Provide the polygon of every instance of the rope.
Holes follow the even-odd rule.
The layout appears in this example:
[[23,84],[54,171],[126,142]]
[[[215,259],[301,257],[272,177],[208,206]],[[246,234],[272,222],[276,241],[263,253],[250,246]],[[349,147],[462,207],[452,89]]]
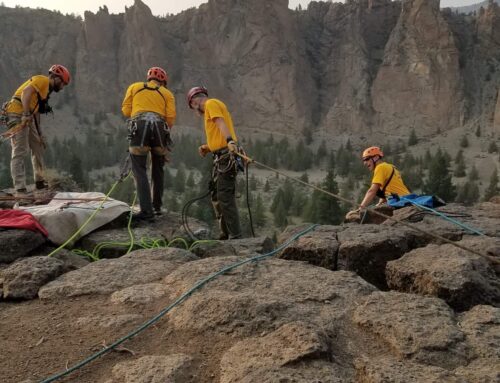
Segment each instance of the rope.
[[279,252],[302,236],[315,229],[317,225],[313,225],[295,235],[276,249],[266,254],[260,255],[231,264],[210,275],[199,281],[186,292],[152,318],[125,336],[73,366],[62,372],[47,378],[39,383],[50,383],[70,374],[95,360],[146,329],[155,323],[174,308],[189,298],[195,291],[200,289],[211,281],[224,274],[248,263],[254,262],[258,262]]
[[[412,229],[435,238],[461,249],[489,260],[490,262],[500,264],[500,260],[488,255],[458,243],[439,235],[420,228],[412,224],[388,215],[379,212],[371,208],[367,208],[365,209],[376,215],[395,222]],[[287,178],[295,181],[303,185],[328,195],[346,203],[352,206],[357,207],[356,201],[350,200],[339,195],[330,192],[315,185],[306,182],[298,178],[290,176],[278,170],[268,166],[240,153],[236,153],[241,157],[247,161],[274,172]]]
[[417,207],[421,208],[421,209],[429,211],[443,218],[448,221],[453,223],[473,233],[477,234],[481,236],[486,236],[485,234],[478,230],[474,228],[468,226],[446,215],[441,212],[423,205],[411,200],[404,197],[399,197],[399,199],[406,201]]
[[247,207],[249,218],[249,222],[252,235],[255,239],[255,234],[253,225],[253,221],[251,212],[249,196],[249,174],[248,170],[249,168],[249,164],[247,161],[245,165],[246,181],[246,197]]

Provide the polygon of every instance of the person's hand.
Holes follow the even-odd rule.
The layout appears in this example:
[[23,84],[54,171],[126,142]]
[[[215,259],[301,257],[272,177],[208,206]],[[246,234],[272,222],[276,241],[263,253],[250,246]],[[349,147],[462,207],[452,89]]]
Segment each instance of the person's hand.
[[45,136],[41,135],[40,138],[40,143],[43,149],[46,150],[47,148],[47,142]]
[[202,144],[198,149],[199,154],[201,157],[205,157],[207,154],[211,152],[207,144]]
[[30,123],[33,119],[33,115],[30,114],[28,115],[23,114],[21,118],[21,124],[26,125]]
[[234,153],[237,152],[237,146],[235,142],[233,141],[229,141],[227,144],[228,149],[230,153]]

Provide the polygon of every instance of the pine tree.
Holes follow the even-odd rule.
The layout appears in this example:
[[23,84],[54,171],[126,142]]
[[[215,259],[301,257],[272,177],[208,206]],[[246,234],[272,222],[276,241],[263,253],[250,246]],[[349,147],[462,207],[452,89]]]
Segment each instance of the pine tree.
[[479,175],[476,167],[473,165],[469,173],[468,177],[469,181],[475,181],[479,180]]
[[85,183],[82,167],[82,162],[80,158],[74,152],[70,160],[69,168],[69,172],[75,182],[80,186],[84,185]]
[[414,128],[412,128],[408,141],[408,146],[412,146],[417,144],[418,143],[418,139]]
[[424,186],[424,192],[430,194],[438,196],[446,201],[453,201],[456,195],[455,187],[452,182],[448,167],[442,151],[438,149],[429,166],[429,174]]
[[467,148],[469,146],[469,142],[467,136],[465,135],[463,136],[462,137],[460,141],[460,146],[463,148]]
[[177,173],[174,179],[174,191],[181,193],[185,192],[186,174],[183,166],[181,166],[177,171]]
[[496,168],[495,168],[491,175],[489,184],[486,190],[485,189],[484,198],[483,196],[484,201],[489,201],[491,198],[500,194],[500,189],[498,185],[499,181],[498,172]]
[[475,132],[476,137],[480,137],[481,135],[481,129],[480,125],[478,125]]
[[[323,224],[335,224],[340,223],[342,218],[340,212],[340,208],[337,199],[331,196],[321,192],[318,203],[319,210],[318,215],[318,223]],[[327,174],[322,184],[322,188],[334,194],[338,194],[338,187],[334,177],[334,173],[330,170]]]
[[299,179],[304,182],[307,183],[309,183],[309,177],[307,172],[303,173]]
[[193,172],[189,172],[189,175],[186,181],[186,186],[189,188],[193,188],[195,185],[194,177]]
[[466,174],[466,166],[465,161],[462,150],[459,150],[455,158],[455,167],[453,175],[456,177],[464,177]]
[[266,182],[264,188],[264,192],[268,192],[270,191],[270,187],[269,180],[266,179]]
[[474,183],[466,182],[458,188],[457,196],[456,201],[464,204],[469,206],[478,201],[479,197],[479,190],[478,185]]
[[493,140],[492,140],[489,145],[488,148],[488,153],[494,153],[498,152],[498,148],[495,141]]
[[256,178],[254,174],[253,173],[249,180],[249,189],[252,191],[256,191],[257,189],[258,183]]
[[258,193],[255,203],[255,207],[253,212],[253,217],[252,217],[257,227],[262,227],[264,226],[266,221],[265,208],[263,203],[262,196]]
[[274,221],[275,225],[281,228],[285,227],[286,226],[288,222],[287,217],[287,213],[282,199],[279,199],[273,213],[274,217]]

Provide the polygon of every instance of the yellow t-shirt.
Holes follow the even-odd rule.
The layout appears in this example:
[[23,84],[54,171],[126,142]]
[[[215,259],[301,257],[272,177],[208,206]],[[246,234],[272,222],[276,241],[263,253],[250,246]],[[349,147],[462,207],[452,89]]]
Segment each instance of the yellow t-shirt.
[[158,86],[153,80],[146,83],[150,89],[144,89],[145,83],[143,82],[137,82],[129,86],[122,104],[122,112],[125,117],[133,117],[140,113],[149,112],[153,112],[162,116],[166,121],[169,127],[174,126],[176,115],[175,100],[174,96],[170,90],[163,86]]
[[30,101],[30,111],[33,112],[38,110],[38,101],[37,92],[40,96],[41,99],[46,99],[49,94],[49,77],[42,75],[36,75],[31,78],[25,82],[18,88],[13,96],[14,99],[10,102],[7,108],[7,113],[13,113],[22,114],[23,110],[22,103],[17,99],[21,99],[24,89],[31,85],[37,93],[34,93],[33,94]]
[[219,117],[223,118],[233,140],[238,141],[235,133],[231,116],[225,104],[220,100],[211,98],[206,100],[205,107],[204,118],[206,138],[207,138],[207,145],[212,152],[227,147],[227,143],[226,138],[217,126],[214,120]]
[[397,194],[398,196],[402,196],[410,194],[410,192],[403,182],[400,172],[392,165],[388,163],[382,162],[375,167],[374,174],[372,180],[372,184],[376,184],[380,185],[380,190],[385,186],[391,175],[393,167],[394,169],[394,174],[391,180],[387,185],[385,191],[386,196],[393,194]]

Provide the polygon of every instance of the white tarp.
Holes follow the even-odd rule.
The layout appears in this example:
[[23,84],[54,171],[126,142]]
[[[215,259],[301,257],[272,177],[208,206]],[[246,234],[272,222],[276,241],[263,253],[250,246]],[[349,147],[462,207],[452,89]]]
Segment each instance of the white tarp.
[[[46,205],[21,207],[19,208],[32,214],[45,228],[49,234],[48,239],[58,245],[62,244],[68,240],[84,223],[89,217],[100,205],[105,196],[103,193],[93,192],[82,193],[68,192],[56,193],[51,202]],[[108,198],[99,211],[89,223],[70,244],[71,245],[80,238],[102,226],[112,221],[125,212],[130,211],[130,207],[124,202]]]

